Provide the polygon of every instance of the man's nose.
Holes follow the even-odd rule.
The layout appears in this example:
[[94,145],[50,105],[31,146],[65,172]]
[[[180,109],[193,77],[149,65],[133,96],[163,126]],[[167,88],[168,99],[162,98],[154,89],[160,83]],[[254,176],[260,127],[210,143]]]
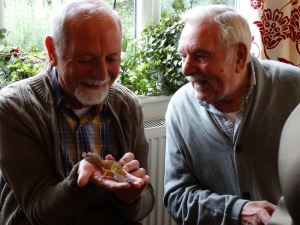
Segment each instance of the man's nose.
[[105,80],[108,75],[107,68],[107,64],[104,58],[101,57],[97,59],[94,64],[91,70],[91,76],[99,80]]
[[191,56],[186,56],[186,57],[182,62],[182,73],[186,76],[190,76],[195,73],[196,69],[197,68],[195,63]]

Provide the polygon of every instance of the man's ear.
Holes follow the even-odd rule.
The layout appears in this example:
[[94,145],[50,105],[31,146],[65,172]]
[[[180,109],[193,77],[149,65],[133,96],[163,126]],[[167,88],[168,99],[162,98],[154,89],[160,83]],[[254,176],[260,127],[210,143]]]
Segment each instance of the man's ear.
[[244,71],[247,65],[247,60],[249,56],[249,51],[245,43],[240,42],[240,43],[237,44],[236,49],[237,62],[236,67],[236,72],[240,72]]
[[45,44],[47,49],[48,55],[49,58],[52,66],[57,66],[57,57],[55,52],[55,48],[54,46],[52,37],[48,36],[47,36],[45,40]]

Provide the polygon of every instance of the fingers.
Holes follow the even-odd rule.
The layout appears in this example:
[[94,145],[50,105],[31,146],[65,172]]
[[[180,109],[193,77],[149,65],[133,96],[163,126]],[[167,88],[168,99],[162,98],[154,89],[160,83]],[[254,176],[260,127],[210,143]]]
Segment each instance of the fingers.
[[[130,153],[125,153],[124,155],[119,161],[120,164],[123,168],[125,170],[128,172],[132,172],[139,169],[140,163],[139,165],[139,161],[134,159],[134,154],[129,152]],[[107,155],[105,159],[108,160],[115,160],[113,156],[109,154],[110,155]]]
[[242,209],[241,216],[241,224],[247,224],[262,225],[260,224],[266,225],[270,219],[270,215],[273,213],[276,208],[276,206],[266,201],[250,201],[245,204]]
[[[144,168],[140,168],[140,164],[139,161],[134,159],[134,154],[132,153],[126,153],[121,159],[120,161],[119,161],[122,166],[123,164],[123,169],[129,173],[130,175],[135,176],[132,178],[134,181],[135,186],[136,184],[136,188],[140,188],[139,187],[144,185],[150,183],[150,178],[147,174],[146,176],[146,171]],[[134,177],[139,178],[142,180],[133,179],[135,178]]]
[[132,161],[133,159],[134,161],[134,157],[135,157],[133,153],[129,152],[127,153],[125,153],[123,157],[120,159],[119,163],[123,166],[128,163]]
[[267,224],[270,219],[270,215],[266,210],[262,209],[263,210],[260,210],[257,212],[259,220],[265,225],[267,225]]
[[114,157],[110,154],[108,154],[105,158],[105,160],[115,160]]
[[123,165],[123,169],[126,170],[126,171],[131,173],[140,169],[139,166],[140,168],[140,164],[138,160],[131,160],[131,161]]
[[[144,189],[150,181],[150,177],[146,173],[145,169],[138,167],[140,166],[139,161],[135,160],[133,153],[126,153],[120,161],[124,164],[124,168],[127,177],[133,181],[133,183],[121,182],[115,181],[113,176],[107,176],[103,179],[103,171],[101,170],[93,164],[85,160],[80,161],[78,172],[78,178],[77,182],[79,186],[84,186],[89,182],[100,188],[106,189],[115,194],[115,196],[125,203],[130,203],[136,200],[141,194]],[[105,158],[108,160],[115,160],[110,154]]]
[[88,183],[91,176],[97,169],[94,165],[90,163],[85,160],[81,160],[79,166],[78,172],[78,177],[77,184],[82,187],[83,186],[84,186]]
[[146,174],[146,170],[143,168],[141,168],[131,173],[132,175],[141,179],[142,179],[144,184],[146,184],[150,183],[150,177]]
[[266,206],[264,207],[270,214],[271,216],[272,214],[275,210],[277,206],[273,204],[266,201],[264,202],[266,202]]
[[132,172],[131,173],[133,176],[140,177],[140,178],[146,175],[146,170],[144,168],[140,168],[136,170],[135,170]]

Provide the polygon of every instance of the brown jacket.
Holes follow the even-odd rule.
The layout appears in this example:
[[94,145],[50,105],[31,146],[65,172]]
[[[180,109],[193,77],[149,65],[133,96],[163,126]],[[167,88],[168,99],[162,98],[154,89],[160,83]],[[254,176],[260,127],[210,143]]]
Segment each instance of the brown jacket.
[[[150,213],[154,205],[154,193],[151,185],[147,186],[138,200],[131,204],[123,204],[107,191],[90,184],[83,187],[77,186],[77,176],[78,163],[73,169],[68,177],[64,176],[60,152],[57,125],[57,117],[54,99],[49,75],[51,71],[51,65],[46,65],[45,69],[38,75],[11,85],[0,91],[0,166],[1,170],[0,179],[1,197],[0,195],[1,215],[0,224],[16,224],[20,225],[27,224],[82,224],[94,225],[107,224],[123,224],[126,220],[133,221],[142,220]],[[142,108],[138,98],[128,89],[118,84],[114,84],[110,89],[107,100],[109,115],[112,119],[121,145],[120,157],[127,152],[133,152],[141,167],[148,169],[147,159],[149,146],[144,132]]]

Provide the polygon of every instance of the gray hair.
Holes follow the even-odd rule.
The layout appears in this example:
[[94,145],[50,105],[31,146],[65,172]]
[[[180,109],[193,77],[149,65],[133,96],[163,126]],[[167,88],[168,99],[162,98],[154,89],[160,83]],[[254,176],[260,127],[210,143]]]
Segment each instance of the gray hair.
[[182,19],[185,24],[192,22],[200,24],[199,23],[205,20],[212,22],[213,21],[218,25],[219,29],[218,39],[219,43],[223,48],[226,53],[226,60],[230,59],[233,50],[232,46],[238,43],[243,42],[247,46],[249,53],[247,61],[248,63],[250,59],[251,38],[251,34],[248,22],[243,16],[238,13],[233,9],[224,5],[209,5],[205,7],[203,6],[197,6],[187,11],[182,15]]
[[66,46],[66,27],[67,21],[73,18],[78,14],[82,14],[87,16],[106,16],[114,19],[118,24],[122,33],[122,23],[120,18],[117,12],[112,9],[107,3],[102,0],[71,0],[73,1],[68,1],[59,8],[54,14],[52,18],[52,21],[50,35],[52,38],[55,48],[56,56],[61,57]]

